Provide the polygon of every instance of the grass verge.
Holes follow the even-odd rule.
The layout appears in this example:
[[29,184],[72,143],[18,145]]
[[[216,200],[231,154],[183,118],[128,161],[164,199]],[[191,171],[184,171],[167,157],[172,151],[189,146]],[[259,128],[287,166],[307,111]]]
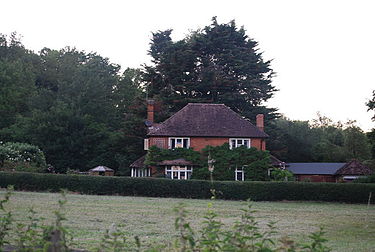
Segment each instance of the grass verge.
[[[180,202],[184,202],[190,214],[188,218],[193,227],[200,227],[207,209],[208,200],[175,199],[171,198],[126,197],[114,196],[102,196],[67,194],[68,202],[66,206],[66,214],[67,220],[64,225],[72,230],[76,247],[89,249],[96,246],[103,235],[104,231],[114,223],[124,226],[124,230],[131,236],[139,236],[143,243],[169,242],[175,234],[174,227],[175,214],[172,209]],[[298,241],[307,240],[307,235],[312,232],[318,230],[320,226],[324,227],[330,246],[336,251],[375,251],[375,206],[356,204],[322,203],[314,202],[253,202],[253,209],[257,211],[255,215],[260,224],[265,227],[269,221],[275,221],[279,237],[288,236]],[[46,218],[45,222],[51,222],[53,218],[53,212],[57,207],[58,194],[49,193],[15,192],[8,207],[12,210],[17,221],[25,221],[28,207],[33,207],[38,216]],[[229,226],[240,217],[240,210],[248,203],[241,201],[228,201],[216,200],[213,209],[222,221]],[[5,191],[0,191],[2,195]]]

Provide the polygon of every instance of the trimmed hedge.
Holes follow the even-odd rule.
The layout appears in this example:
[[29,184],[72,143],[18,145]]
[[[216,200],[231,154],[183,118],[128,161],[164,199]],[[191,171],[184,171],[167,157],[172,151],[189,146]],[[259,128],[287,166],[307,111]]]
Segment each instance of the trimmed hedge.
[[[112,195],[137,196],[164,197],[191,198],[207,199],[211,197],[210,189],[215,188],[217,198],[231,200],[245,200],[250,199],[256,201],[279,201],[283,200],[306,201],[322,201],[356,203],[367,203],[369,194],[371,192],[375,193],[375,184],[345,183],[314,183],[292,182],[244,182],[226,181],[228,182],[217,181],[212,184],[208,181],[200,180],[177,180],[149,178],[112,177],[76,175],[67,175],[47,174],[12,172],[0,172],[0,187],[6,187],[13,184],[16,190],[37,191],[47,191],[56,192],[63,188],[68,190],[85,194]],[[375,204],[375,195],[371,201]]]

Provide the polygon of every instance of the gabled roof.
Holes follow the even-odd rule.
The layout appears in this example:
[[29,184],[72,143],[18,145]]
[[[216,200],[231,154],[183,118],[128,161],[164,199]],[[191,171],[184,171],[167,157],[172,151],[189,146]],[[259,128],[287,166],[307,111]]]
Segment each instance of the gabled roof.
[[287,170],[291,171],[292,173],[297,175],[301,174],[312,175],[334,175],[339,169],[343,167],[346,163],[288,163]]
[[143,155],[131,164],[130,163],[130,167],[135,168],[141,168],[145,166],[144,164],[146,156],[147,155]]
[[351,161],[347,163],[342,167],[338,170],[336,171],[336,175],[369,175],[373,173],[373,171],[368,167],[364,165],[360,162],[357,160],[351,160]]
[[270,155],[270,159],[271,163],[272,166],[276,166],[276,167],[285,165],[285,162],[282,161],[275,157],[276,156]]
[[227,137],[260,138],[266,138],[269,136],[247,120],[243,118],[228,107],[223,104],[189,103],[183,108],[164,122],[151,128],[148,134],[150,136],[167,136],[206,137]]

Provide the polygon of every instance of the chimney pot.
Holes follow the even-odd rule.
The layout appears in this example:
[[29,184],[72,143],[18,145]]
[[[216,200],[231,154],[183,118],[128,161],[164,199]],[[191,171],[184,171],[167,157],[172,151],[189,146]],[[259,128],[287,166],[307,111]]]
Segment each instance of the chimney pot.
[[154,107],[155,101],[153,100],[147,100],[147,120],[152,123],[154,123]]
[[264,115],[262,114],[258,114],[256,117],[256,125],[260,130],[264,132]]

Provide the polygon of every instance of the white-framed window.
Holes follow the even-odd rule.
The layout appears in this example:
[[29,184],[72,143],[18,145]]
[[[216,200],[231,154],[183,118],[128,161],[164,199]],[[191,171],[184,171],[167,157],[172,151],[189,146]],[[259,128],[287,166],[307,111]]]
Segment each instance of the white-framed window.
[[191,166],[165,166],[165,174],[166,178],[182,180],[185,180],[190,179],[191,175],[192,175],[193,167]]
[[169,138],[169,149],[182,148],[189,148],[190,146],[190,138],[178,137]]
[[144,150],[149,150],[149,139],[144,139]]
[[248,138],[231,138],[230,137],[229,142],[230,149],[236,148],[242,146],[246,146],[246,148],[250,148],[251,146],[251,140]]
[[131,171],[131,177],[150,177],[151,175],[151,168],[132,168]]
[[236,166],[235,173],[235,181],[243,181],[245,180],[245,176],[244,169],[245,166],[244,166],[240,168],[237,168]]

